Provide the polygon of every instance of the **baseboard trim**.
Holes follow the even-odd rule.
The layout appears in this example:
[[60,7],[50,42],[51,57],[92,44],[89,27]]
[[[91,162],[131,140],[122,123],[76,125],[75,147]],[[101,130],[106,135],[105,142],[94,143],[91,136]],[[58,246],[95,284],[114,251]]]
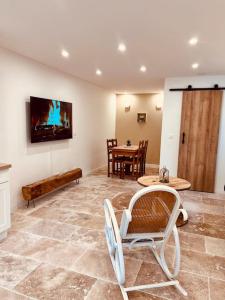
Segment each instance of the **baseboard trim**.
[[85,176],[91,175],[91,173],[95,172],[102,169],[107,167],[107,165],[102,165],[102,166],[92,169],[91,170],[86,172],[84,175]]
[[[107,165],[102,165],[102,166],[95,168],[89,171],[84,173],[83,175],[84,177],[90,175],[94,172],[95,172],[104,168],[107,168]],[[157,164],[146,164],[146,167],[157,169],[159,169],[159,165]]]
[[155,168],[159,169],[159,165],[157,164],[146,164],[146,167]]

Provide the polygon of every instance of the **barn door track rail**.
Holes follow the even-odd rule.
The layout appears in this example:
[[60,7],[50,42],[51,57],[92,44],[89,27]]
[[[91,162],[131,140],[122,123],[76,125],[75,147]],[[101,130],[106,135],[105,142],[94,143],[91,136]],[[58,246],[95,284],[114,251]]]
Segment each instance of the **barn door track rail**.
[[186,88],[172,88],[168,90],[172,92],[181,91],[196,91],[211,90],[225,90],[225,87],[221,87],[217,84],[216,84],[212,87],[206,87],[196,88],[191,86],[193,85],[188,85],[188,87]]

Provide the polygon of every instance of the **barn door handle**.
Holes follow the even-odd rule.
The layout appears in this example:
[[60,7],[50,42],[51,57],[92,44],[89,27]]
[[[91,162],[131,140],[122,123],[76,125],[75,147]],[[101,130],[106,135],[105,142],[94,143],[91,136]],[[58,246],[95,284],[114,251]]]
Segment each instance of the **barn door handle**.
[[182,144],[185,144],[185,132],[183,132],[182,137]]

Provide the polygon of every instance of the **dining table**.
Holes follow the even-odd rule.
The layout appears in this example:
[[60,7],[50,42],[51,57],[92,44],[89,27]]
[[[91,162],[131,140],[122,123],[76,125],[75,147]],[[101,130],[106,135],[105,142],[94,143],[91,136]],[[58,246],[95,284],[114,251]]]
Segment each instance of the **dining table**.
[[[128,157],[132,158],[138,154],[139,145],[133,145],[129,146],[125,145],[120,145],[112,148],[112,173],[115,174],[115,165],[116,157]],[[129,170],[126,171],[129,172]]]

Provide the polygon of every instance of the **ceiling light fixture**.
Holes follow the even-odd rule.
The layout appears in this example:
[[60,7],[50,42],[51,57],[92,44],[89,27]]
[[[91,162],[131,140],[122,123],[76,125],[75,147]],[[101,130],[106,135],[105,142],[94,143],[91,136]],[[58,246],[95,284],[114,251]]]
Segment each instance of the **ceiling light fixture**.
[[146,66],[142,65],[140,68],[141,73],[142,72],[146,72],[147,69]]
[[61,55],[66,58],[70,57],[69,56],[69,52],[66,50],[64,49],[61,51]]
[[123,52],[127,51],[126,50],[126,45],[124,43],[120,43],[118,46],[118,51]]
[[193,63],[192,65],[192,69],[198,69],[199,65],[199,63]]
[[189,40],[189,44],[192,46],[196,45],[198,42],[198,38],[196,37],[194,37]]
[[96,70],[96,75],[101,76],[102,75],[102,71],[99,69]]

